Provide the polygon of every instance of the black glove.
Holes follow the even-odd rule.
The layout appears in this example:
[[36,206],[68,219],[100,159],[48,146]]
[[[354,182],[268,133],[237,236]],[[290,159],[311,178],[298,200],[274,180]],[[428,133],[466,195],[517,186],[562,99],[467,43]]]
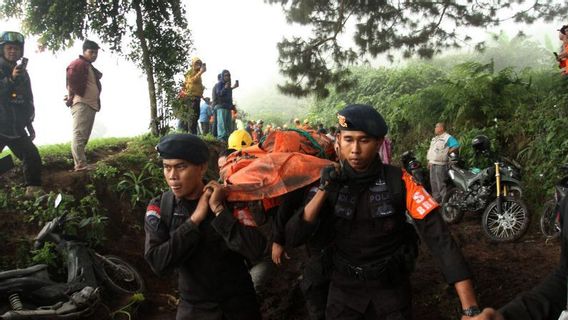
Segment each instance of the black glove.
[[341,180],[341,174],[335,166],[331,165],[332,166],[325,167],[321,169],[320,184],[319,189],[323,191],[331,191],[338,188]]

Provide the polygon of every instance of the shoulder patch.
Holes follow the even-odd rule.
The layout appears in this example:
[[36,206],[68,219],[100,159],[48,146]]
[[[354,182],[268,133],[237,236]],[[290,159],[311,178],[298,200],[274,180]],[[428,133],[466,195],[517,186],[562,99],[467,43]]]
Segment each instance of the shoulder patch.
[[158,226],[160,222],[160,207],[154,204],[150,204],[147,208],[147,210],[145,216],[146,223],[152,227],[152,228],[157,229]]
[[423,186],[414,181],[413,177],[404,170],[402,178],[405,184],[406,190],[406,206],[408,211],[413,218],[419,220],[424,218],[431,212],[435,209],[439,207],[439,205],[430,195],[424,188]]

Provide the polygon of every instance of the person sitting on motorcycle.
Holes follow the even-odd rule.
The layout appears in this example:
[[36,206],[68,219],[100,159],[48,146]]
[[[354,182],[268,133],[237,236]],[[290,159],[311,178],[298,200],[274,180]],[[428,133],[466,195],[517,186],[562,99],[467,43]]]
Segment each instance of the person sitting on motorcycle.
[[197,136],[190,134],[173,134],[162,138],[156,148],[163,162],[164,177],[171,190],[150,201],[145,217],[145,258],[155,273],[161,275],[175,268],[179,269],[179,281],[180,301],[177,312],[177,319],[261,319],[260,311],[252,281],[245,263],[245,258],[251,261],[257,260],[264,253],[266,246],[266,239],[256,228],[243,225],[234,218],[225,201],[226,195],[224,187],[215,181],[207,182],[203,180],[208,167],[209,151],[207,145]]
[[479,315],[473,318],[473,320],[540,320],[551,319],[568,320],[567,301],[568,256],[568,224],[564,223],[568,218],[568,198],[564,198],[560,206],[561,222],[562,227],[561,234],[562,247],[560,261],[560,265],[554,270],[538,285],[530,291],[520,295],[500,309],[487,308]]

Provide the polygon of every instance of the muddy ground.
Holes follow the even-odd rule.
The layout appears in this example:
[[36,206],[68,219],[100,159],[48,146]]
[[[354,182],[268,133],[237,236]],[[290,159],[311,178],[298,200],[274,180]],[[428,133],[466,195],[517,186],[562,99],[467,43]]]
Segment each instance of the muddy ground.
[[[491,243],[483,236],[480,224],[480,217],[469,215],[460,224],[451,226],[455,238],[461,247],[474,272],[477,292],[481,306],[501,306],[517,294],[534,286],[558,263],[560,249],[558,241],[546,241],[538,231],[535,213],[528,233],[517,243],[497,244]],[[155,277],[143,259],[144,236],[143,231],[143,209],[134,212],[115,195],[106,192],[103,203],[110,215],[106,243],[98,252],[117,255],[132,263],[141,273],[146,281],[147,290],[145,294],[146,301],[139,306],[135,319],[175,319],[176,287],[175,275],[163,278]],[[459,304],[453,290],[444,281],[427,249],[423,246],[416,270],[412,277],[414,292],[413,300],[414,318],[421,320],[459,319],[458,314]],[[262,312],[265,319],[307,319],[306,312],[298,285],[304,255],[302,248],[290,250],[291,259],[287,261],[270,283],[268,292],[262,297]],[[8,210],[0,213],[0,238],[4,243],[0,248],[0,256],[4,262],[19,254],[21,243],[31,239],[39,230],[39,226],[28,224],[26,215]],[[83,186],[87,178],[87,173],[74,173],[62,168],[51,168],[44,173],[45,189],[74,193]],[[105,304],[92,319],[108,319],[106,310],[116,310],[127,297],[105,296]],[[16,173],[1,178],[0,183],[8,183],[13,178],[17,179]]]

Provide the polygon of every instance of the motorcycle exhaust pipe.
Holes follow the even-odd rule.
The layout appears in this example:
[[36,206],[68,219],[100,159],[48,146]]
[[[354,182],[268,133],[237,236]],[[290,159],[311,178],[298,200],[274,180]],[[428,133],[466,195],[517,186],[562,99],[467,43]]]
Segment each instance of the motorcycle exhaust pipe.
[[499,162],[498,164],[496,161],[495,166],[496,188],[496,202],[498,216],[502,214],[501,202],[500,178]]

